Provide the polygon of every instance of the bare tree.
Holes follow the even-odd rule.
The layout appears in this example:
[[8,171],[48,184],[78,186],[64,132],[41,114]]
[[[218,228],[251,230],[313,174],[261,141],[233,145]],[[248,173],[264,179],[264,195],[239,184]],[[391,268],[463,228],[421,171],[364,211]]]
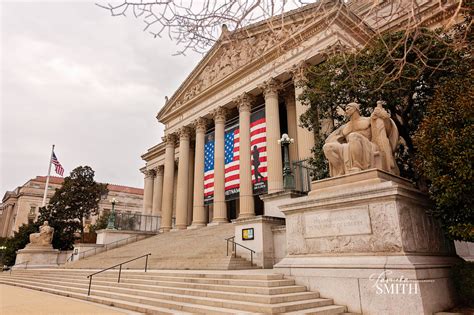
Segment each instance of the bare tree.
[[224,35],[230,34],[229,29],[234,30],[245,28],[246,26],[260,22],[266,24],[271,31],[277,31],[285,24],[285,20],[296,10],[311,7],[315,15],[322,16],[327,15],[329,19],[334,17],[334,10],[351,10],[358,18],[360,23],[373,29],[376,36],[387,31],[402,27],[409,34],[425,24],[425,17],[421,13],[426,4],[439,6],[440,14],[449,19],[444,25],[448,27],[460,21],[465,8],[469,9],[470,5],[466,5],[467,1],[433,1],[399,0],[382,2],[378,0],[366,1],[355,0],[351,1],[331,0],[312,1],[304,0],[121,0],[115,4],[96,3],[99,7],[109,10],[112,16],[131,16],[142,19],[145,24],[144,31],[148,32],[155,37],[167,36],[181,47],[177,54],[184,54],[188,49],[201,53],[207,52],[212,45]]

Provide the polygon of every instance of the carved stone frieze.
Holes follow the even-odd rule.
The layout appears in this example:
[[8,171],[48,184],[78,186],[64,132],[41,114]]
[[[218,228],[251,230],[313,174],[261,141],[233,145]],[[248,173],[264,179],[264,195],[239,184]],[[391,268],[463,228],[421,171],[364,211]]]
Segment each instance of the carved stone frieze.
[[179,107],[183,103],[188,101],[209,87],[245,65],[250,63],[274,48],[278,47],[278,44],[283,42],[293,36],[297,28],[301,27],[301,24],[308,24],[310,20],[293,24],[274,30],[270,30],[253,35],[243,34],[227,36],[228,40],[224,41],[221,47],[188,89],[181,98],[177,101],[175,106]]

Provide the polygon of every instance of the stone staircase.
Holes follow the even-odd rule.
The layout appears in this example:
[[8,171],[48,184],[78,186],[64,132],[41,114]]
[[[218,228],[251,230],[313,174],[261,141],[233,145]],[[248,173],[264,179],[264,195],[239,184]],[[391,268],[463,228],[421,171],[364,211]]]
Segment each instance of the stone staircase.
[[335,305],[331,299],[323,298],[316,292],[308,292],[304,286],[296,285],[294,281],[267,270],[224,271],[165,271],[148,271],[147,273],[135,270],[122,271],[120,283],[117,283],[118,271],[107,271],[93,277],[90,297],[87,294],[89,282],[86,276],[95,270],[49,269],[15,270],[10,274],[6,272],[0,274],[0,283],[33,289],[117,307],[147,314],[253,314],[257,313],[272,314],[315,314],[324,315],[345,313],[346,307]]
[[[148,265],[149,269],[165,269],[220,270],[249,269],[254,267],[250,262],[242,258],[227,256],[225,239],[234,235],[234,225],[229,223],[221,225],[191,230],[185,230],[161,234],[127,245],[76,261],[66,264],[64,268],[83,269],[101,269],[149,253],[153,254],[149,257]],[[139,260],[122,266],[126,269],[143,269],[144,265],[143,260]]]

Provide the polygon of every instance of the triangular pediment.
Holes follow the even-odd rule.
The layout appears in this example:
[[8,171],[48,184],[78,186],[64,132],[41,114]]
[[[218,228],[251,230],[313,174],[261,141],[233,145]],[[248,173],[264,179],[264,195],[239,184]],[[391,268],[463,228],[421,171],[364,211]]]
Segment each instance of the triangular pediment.
[[334,6],[333,2],[329,2],[323,13],[321,5],[311,5],[289,12],[284,18],[278,17],[265,21],[231,32],[224,30],[220,38],[160,111],[157,116],[158,120],[164,122],[176,112],[204,94],[243,72],[269,62],[287,51],[296,45],[319,32],[327,31],[338,21],[347,26],[348,33],[358,37],[358,42],[366,42],[373,31],[363,23],[343,5]]

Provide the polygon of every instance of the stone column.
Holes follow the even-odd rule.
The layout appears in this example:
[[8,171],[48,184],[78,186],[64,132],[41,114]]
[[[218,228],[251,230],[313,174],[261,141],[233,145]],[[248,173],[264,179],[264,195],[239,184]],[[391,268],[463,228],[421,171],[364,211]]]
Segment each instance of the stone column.
[[204,156],[205,134],[206,130],[207,120],[203,118],[199,118],[193,123],[195,128],[196,135],[195,146],[195,162],[194,177],[193,210],[193,220],[192,227],[200,227],[205,226],[207,222],[204,204]]
[[298,144],[298,159],[305,159],[313,156],[311,150],[315,145],[315,141],[314,132],[307,129],[301,126],[300,119],[301,115],[307,111],[308,107],[303,104],[299,99],[302,94],[304,90],[304,84],[306,81],[305,73],[306,65],[303,63],[293,66],[290,72],[293,78],[295,89],[296,114],[297,130],[297,134],[296,141]]
[[163,170],[164,172],[163,166],[158,166],[155,170],[156,175],[155,176],[153,190],[153,200],[152,215],[155,216],[161,216],[162,214],[162,206],[163,184]]
[[246,218],[255,216],[253,193],[252,185],[251,162],[250,130],[250,125],[251,107],[253,100],[251,96],[245,93],[233,101],[237,104],[239,111],[239,136],[240,140],[239,147],[239,157],[240,161],[239,176],[240,185],[239,194],[239,218]]
[[296,116],[296,109],[295,94],[293,90],[286,92],[285,95],[285,101],[287,113],[288,134],[290,138],[295,139],[295,142],[289,146],[289,150],[290,162],[298,160],[298,142],[296,141],[297,137],[297,126],[298,124]]
[[189,169],[188,182],[188,192],[187,213],[187,227],[191,226],[193,218],[193,195],[194,189],[193,191],[194,183],[194,157],[195,155],[194,150],[195,150],[193,145],[191,142],[190,146],[189,157],[189,164],[188,171]]
[[281,136],[279,117],[278,91],[281,87],[280,82],[274,79],[270,79],[260,86],[263,91],[265,99],[265,105],[267,145],[267,159],[268,181],[268,194],[283,190],[283,171],[281,151],[281,146],[277,143]]
[[212,223],[215,224],[224,223],[228,222],[227,217],[227,211],[225,199],[225,162],[224,157],[225,151],[224,147],[225,141],[225,125],[227,110],[223,107],[219,107],[213,111],[213,113],[215,124],[215,130],[214,175],[214,198],[213,202],[214,206],[214,210]]
[[2,233],[2,237],[9,237],[10,227],[11,216],[12,216],[14,205],[12,204],[8,204],[6,209],[3,211],[7,211],[6,212],[3,229]]
[[144,208],[143,213],[145,215],[151,215],[152,211],[153,203],[153,188],[155,172],[154,170],[144,170],[145,177],[144,182],[144,189],[143,204]]
[[163,186],[162,209],[162,214],[161,229],[164,233],[170,231],[172,225],[172,221],[174,186],[174,166],[175,144],[176,138],[173,134],[169,134],[162,139],[166,142],[165,153],[165,162],[164,167]]
[[189,164],[190,138],[190,129],[187,127],[182,127],[179,131],[180,142],[179,147],[179,154],[177,188],[176,215],[176,229],[186,229],[187,225],[187,217],[188,195]]

